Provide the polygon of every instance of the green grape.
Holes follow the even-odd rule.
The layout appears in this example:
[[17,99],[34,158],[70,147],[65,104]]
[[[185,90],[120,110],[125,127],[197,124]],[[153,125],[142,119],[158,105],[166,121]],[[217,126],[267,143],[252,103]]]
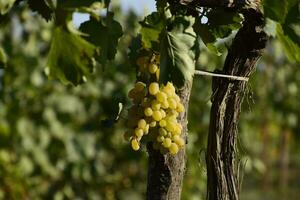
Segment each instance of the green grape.
[[167,131],[163,128],[159,128],[159,134],[162,136],[167,136]]
[[133,139],[132,139],[131,143],[132,149],[136,151],[139,150],[140,146],[139,147],[139,143],[135,138]]
[[165,127],[167,123],[164,119],[160,120],[159,123],[160,127]]
[[157,73],[155,72],[158,70],[158,66],[154,63],[152,63],[150,64],[148,69],[151,74]]
[[163,142],[165,138],[163,137],[165,136],[158,136],[157,138],[157,142]]
[[134,87],[135,91],[140,92],[144,90],[145,86],[145,84],[144,83],[139,81],[139,82],[136,83]]
[[152,82],[149,86],[149,93],[152,95],[157,95],[155,94],[159,93],[159,84],[156,82]]
[[153,112],[151,108],[149,107],[144,110],[144,114],[148,117],[152,116],[153,114]]
[[137,96],[137,90],[136,92],[135,88],[132,88],[128,93],[128,97],[132,99],[135,98],[136,94]]
[[170,147],[169,148],[170,153],[174,155],[175,153],[176,155],[179,150],[178,145],[175,143],[171,143]]
[[160,102],[162,103],[167,100],[167,96],[164,92],[160,91],[156,94],[156,99]]
[[146,120],[142,119],[141,118],[138,122],[138,128],[142,129],[146,129],[145,128],[147,124]]
[[143,107],[149,107],[151,104],[151,102],[149,98],[146,97],[142,100],[141,105]]
[[169,148],[171,146],[172,142],[170,138],[165,138],[163,142],[163,146],[166,148]]
[[135,135],[139,138],[141,138],[143,135],[143,129],[137,128],[135,130]]
[[162,115],[160,111],[154,111],[152,115],[152,118],[156,121],[160,121],[162,119]]

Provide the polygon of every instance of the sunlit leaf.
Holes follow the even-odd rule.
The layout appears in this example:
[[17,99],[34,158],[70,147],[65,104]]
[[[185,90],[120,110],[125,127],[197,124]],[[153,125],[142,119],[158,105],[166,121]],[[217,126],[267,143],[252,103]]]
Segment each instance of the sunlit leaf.
[[11,8],[16,0],[0,0],[0,14],[3,15],[7,13]]
[[79,36],[71,33],[58,26],[54,31],[52,40],[51,47],[48,57],[49,76],[52,78],[56,78],[60,79],[64,83],[72,83],[73,85],[77,85],[84,82],[86,76],[93,71],[94,64],[93,60],[93,56],[95,51],[95,47],[91,44],[83,39]]
[[278,38],[283,46],[285,51],[286,55],[290,61],[295,61],[300,62],[300,46],[292,41],[288,36],[284,35],[284,33],[282,29],[281,25],[278,24],[277,27],[277,34]]
[[140,23],[142,27],[140,31],[142,40],[142,44],[145,49],[149,49],[157,47],[159,42],[159,36],[164,26],[164,23],[160,13],[156,12],[154,12],[149,15],[141,22]]
[[160,74],[160,81],[165,83],[170,80],[179,88],[183,86],[186,81],[191,81],[194,73],[195,64],[194,63],[195,53],[192,49],[195,43],[196,36],[192,28],[193,23],[193,19],[188,17],[176,17],[168,26],[172,28],[162,33],[161,44],[161,60],[160,65],[161,69]]

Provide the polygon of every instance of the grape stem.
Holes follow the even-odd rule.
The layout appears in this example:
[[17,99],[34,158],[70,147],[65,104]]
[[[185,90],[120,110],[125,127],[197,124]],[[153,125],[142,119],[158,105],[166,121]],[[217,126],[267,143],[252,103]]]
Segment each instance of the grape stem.
[[246,83],[249,79],[248,77],[244,77],[229,75],[221,74],[210,72],[205,71],[201,70],[195,70],[194,74],[197,75],[211,76],[216,77],[227,78],[233,80],[246,81]]

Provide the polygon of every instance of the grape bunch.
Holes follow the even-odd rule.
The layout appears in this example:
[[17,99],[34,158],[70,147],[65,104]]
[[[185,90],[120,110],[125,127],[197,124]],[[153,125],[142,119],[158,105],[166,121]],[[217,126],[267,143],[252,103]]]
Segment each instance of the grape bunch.
[[151,141],[154,149],[158,150],[163,154],[170,152],[171,154],[175,154],[184,146],[185,142],[181,137],[182,128],[181,124],[177,122],[177,118],[180,113],[184,111],[184,107],[180,101],[179,97],[176,93],[174,85],[170,82],[165,85],[158,83],[159,73],[159,56],[157,55],[150,58],[146,57],[142,57],[138,60],[139,70],[143,78],[143,82],[141,81],[136,82],[133,88],[128,93],[129,98],[132,99],[133,106],[129,108],[127,125],[128,129],[124,135],[125,139],[129,140],[133,149],[139,151],[142,138],[145,138],[146,142]]

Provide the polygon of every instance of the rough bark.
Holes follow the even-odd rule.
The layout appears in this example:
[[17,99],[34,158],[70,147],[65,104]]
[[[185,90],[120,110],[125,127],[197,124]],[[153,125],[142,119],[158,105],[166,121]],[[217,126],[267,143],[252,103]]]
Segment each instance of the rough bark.
[[[148,173],[147,198],[147,200],[180,200],[181,196],[182,183],[185,172],[186,164],[186,159],[185,148],[182,149],[175,155],[168,154],[164,155],[160,154],[160,152],[153,149],[151,142],[147,146],[149,156]],[[189,98],[191,90],[192,84],[190,83],[186,83],[185,87],[180,91],[179,95],[183,104],[185,108],[185,112],[179,115],[178,122],[182,124],[183,129],[182,133],[182,137],[186,140],[187,134],[187,115]]]
[[[241,110],[241,106],[246,88],[246,82],[219,78],[214,78],[212,85],[213,95],[211,100],[212,104],[210,122],[208,141],[206,160],[207,164],[207,174],[208,178],[207,185],[207,199],[212,200],[239,200],[239,190],[238,161],[236,157],[237,151],[236,147],[238,128],[237,128],[239,117]],[[231,75],[247,77],[254,72],[256,63],[261,55],[261,50],[265,48],[266,40],[266,35],[262,29],[264,22],[262,14],[257,10],[252,9],[242,10],[245,18],[242,28],[238,32],[227,55],[222,73]]]

